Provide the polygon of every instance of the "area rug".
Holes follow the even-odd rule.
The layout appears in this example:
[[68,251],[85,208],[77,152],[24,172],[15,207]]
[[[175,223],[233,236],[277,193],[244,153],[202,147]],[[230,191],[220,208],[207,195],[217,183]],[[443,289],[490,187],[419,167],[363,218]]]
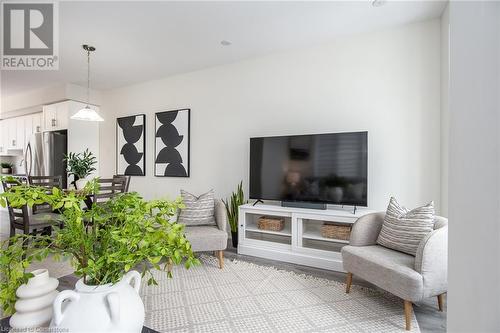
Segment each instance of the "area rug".
[[[153,271],[159,286],[148,286],[143,283],[141,293],[146,309],[146,326],[161,332],[208,332],[212,333],[243,332],[247,333],[256,332],[375,332],[404,332],[403,304],[401,300],[389,294],[363,287],[352,286],[350,294],[345,294],[345,285],[338,282],[257,265],[248,262],[226,259],[224,269],[219,269],[216,258],[203,254],[200,258],[202,265],[188,270],[181,266],[175,267],[173,271],[174,277],[170,280],[164,272]],[[416,318],[412,318],[412,332],[420,332]]]

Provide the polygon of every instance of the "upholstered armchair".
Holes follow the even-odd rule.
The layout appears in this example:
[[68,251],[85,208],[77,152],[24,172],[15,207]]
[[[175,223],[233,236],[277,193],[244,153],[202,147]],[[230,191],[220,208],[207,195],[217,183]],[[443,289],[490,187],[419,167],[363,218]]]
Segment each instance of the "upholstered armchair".
[[214,251],[218,257],[219,265],[221,269],[224,267],[223,253],[227,246],[228,235],[226,229],[227,223],[227,215],[225,206],[221,199],[215,199],[215,208],[214,215],[216,223],[216,226],[208,226],[203,225],[197,226],[187,226],[185,229],[185,234],[192,246],[194,252]]
[[434,229],[420,243],[415,257],[411,255],[377,245],[377,239],[383,224],[385,213],[371,213],[360,218],[353,224],[349,245],[342,247],[343,267],[347,271],[346,292],[349,293],[353,274],[403,299],[406,324],[406,330],[411,330],[412,303],[420,301],[428,297],[437,296],[439,311],[442,311],[443,301],[443,295],[447,290],[447,254],[448,220],[443,217],[435,216]]

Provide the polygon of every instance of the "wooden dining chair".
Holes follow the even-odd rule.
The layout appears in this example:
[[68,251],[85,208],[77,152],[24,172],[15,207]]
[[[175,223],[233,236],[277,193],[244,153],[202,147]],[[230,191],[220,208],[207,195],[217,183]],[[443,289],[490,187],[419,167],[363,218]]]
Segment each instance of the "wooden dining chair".
[[118,175],[114,175],[113,178],[114,179],[124,179],[125,181],[125,186],[124,191],[125,193],[129,192],[129,188],[131,176]]
[[[10,237],[12,237],[16,234],[16,230],[20,230],[25,234],[30,234],[35,235],[41,233],[46,234],[50,234],[54,225],[60,225],[60,215],[52,212],[46,212],[33,214],[32,208],[26,205],[19,207],[12,207],[7,199],[7,204],[10,223]],[[2,180],[3,191],[9,191],[13,187],[22,184],[16,180]]]
[[[54,187],[62,189],[62,176],[28,176],[28,182],[30,185],[42,187],[46,189],[47,193],[51,193]],[[37,214],[41,212],[52,212],[51,206],[47,204],[42,204],[38,205],[33,205],[33,214]]]
[[99,185],[100,185],[98,193],[94,193],[92,199],[93,204],[97,204],[105,202],[121,193],[126,193],[126,187],[127,179],[123,177],[115,177],[113,178],[100,178],[98,181]]

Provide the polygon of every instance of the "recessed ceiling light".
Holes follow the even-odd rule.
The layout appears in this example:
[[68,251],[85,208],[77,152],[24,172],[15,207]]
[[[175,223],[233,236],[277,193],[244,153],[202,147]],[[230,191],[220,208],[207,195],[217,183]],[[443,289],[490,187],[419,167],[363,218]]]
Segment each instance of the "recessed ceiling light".
[[385,5],[387,1],[385,0],[373,0],[372,2],[372,6],[375,7],[381,7]]
[[220,43],[221,45],[225,46],[229,46],[233,43],[227,40],[222,40]]

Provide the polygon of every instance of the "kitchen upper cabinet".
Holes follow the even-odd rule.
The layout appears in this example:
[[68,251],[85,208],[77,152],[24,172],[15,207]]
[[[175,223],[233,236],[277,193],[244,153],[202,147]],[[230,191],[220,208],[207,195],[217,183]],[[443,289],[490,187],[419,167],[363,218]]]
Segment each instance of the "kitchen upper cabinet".
[[33,133],[42,132],[42,112],[33,114],[0,120],[0,155],[8,156],[15,155],[19,155],[20,151],[24,151]]
[[43,117],[43,112],[39,112],[32,115],[32,126],[31,133],[41,133],[43,129],[42,127]]
[[76,102],[69,101],[62,102],[43,106],[43,117],[44,131],[52,131],[68,129],[69,120],[70,112],[71,105]]
[[1,120],[0,123],[0,155],[5,155],[7,154],[8,138],[8,128],[6,124],[6,120]]

